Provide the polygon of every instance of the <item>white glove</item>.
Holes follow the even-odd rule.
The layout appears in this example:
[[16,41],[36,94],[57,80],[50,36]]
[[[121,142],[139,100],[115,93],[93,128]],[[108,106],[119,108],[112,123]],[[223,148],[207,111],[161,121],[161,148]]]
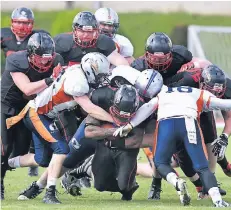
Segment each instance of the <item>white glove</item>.
[[120,137],[124,137],[128,135],[128,134],[133,128],[133,127],[129,122],[127,125],[119,127],[113,134],[114,138],[115,137],[119,135]]

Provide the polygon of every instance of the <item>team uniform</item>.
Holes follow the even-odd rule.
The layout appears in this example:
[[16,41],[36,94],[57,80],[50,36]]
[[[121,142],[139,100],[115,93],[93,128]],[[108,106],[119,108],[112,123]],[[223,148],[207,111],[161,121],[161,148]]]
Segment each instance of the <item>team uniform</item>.
[[139,118],[145,119],[147,117],[158,107],[158,121],[154,146],[154,161],[158,171],[166,179],[169,173],[174,173],[173,169],[169,166],[173,153],[177,150],[177,145],[183,145],[191,159],[194,168],[198,173],[203,183],[205,190],[209,190],[212,188],[217,187],[215,176],[208,170],[208,162],[206,156],[206,152],[199,124],[198,123],[199,115],[202,111],[217,110],[215,109],[227,110],[231,110],[231,100],[225,100],[219,99],[207,91],[184,86],[175,88],[169,87],[164,87],[157,97],[151,100],[147,106],[147,104],[140,109],[132,120],[131,123],[133,127],[143,121]]
[[126,57],[130,57],[133,56],[134,50],[133,46],[129,40],[129,39],[122,35],[116,34],[115,35],[113,38],[114,43],[115,41],[117,52],[122,55],[122,56],[126,58]]
[[[173,47],[171,51],[173,59],[172,62],[168,68],[168,69],[158,72],[162,75],[164,82],[164,84],[166,84],[166,80],[177,73],[177,72],[181,67],[183,65],[191,61],[192,60],[192,56],[191,52],[187,50],[188,49],[183,46],[179,45],[173,45]],[[143,57],[139,58],[138,58],[132,62],[131,67],[132,67],[140,71],[142,71],[150,68],[145,58]]]
[[[63,63],[62,57],[57,53],[53,63],[49,71],[42,73],[35,71],[29,64],[26,51],[19,51],[21,52],[16,52],[8,56],[6,60],[6,68],[2,76],[1,83],[1,117],[3,122],[8,118],[17,115],[23,108],[28,102],[28,100],[25,96],[15,84],[11,76],[11,72],[20,72],[24,74],[33,82],[47,78],[51,76],[54,67],[59,63]],[[12,151],[13,143],[16,149],[14,156],[22,155],[26,154],[30,145],[31,137],[31,133],[25,126],[22,121],[17,124],[10,129],[7,128],[5,123],[1,123],[2,150],[2,155],[3,155],[7,165],[7,160],[9,156]]]
[[12,32],[11,28],[1,28],[1,48],[3,51],[6,58],[8,54],[8,52],[12,51],[16,51],[14,52],[25,50],[29,39],[31,35],[33,35],[35,33],[41,32],[49,34],[47,31],[43,30],[32,30],[32,33],[28,36],[22,41],[17,41],[15,34]]
[[[65,111],[70,111],[76,108],[77,104],[73,97],[74,96],[78,97],[87,94],[89,90],[89,86],[84,74],[81,70],[79,65],[74,65],[69,68],[55,80],[53,84],[46,89],[39,93],[35,99],[30,101],[21,113],[25,115],[24,121],[26,125],[33,133],[33,139],[35,147],[35,161],[41,166],[47,167],[50,161],[50,149],[52,149],[55,154],[66,154],[69,152],[68,143],[72,136],[68,134],[66,125],[62,122],[60,115]],[[76,129],[75,123],[74,119],[71,123],[70,120],[68,123],[74,124],[74,129]],[[73,112],[73,120],[75,116]],[[72,126],[69,125],[68,128]]]
[[80,63],[83,56],[88,53],[91,52],[99,52],[105,55],[106,57],[112,53],[116,48],[114,41],[110,38],[104,35],[99,35],[99,36],[96,43],[94,47],[83,48],[77,45],[73,39],[73,34],[71,33],[62,33],[64,34],[60,34],[55,37],[54,38],[56,49],[55,49],[57,53],[61,54],[64,59],[65,66],[66,65],[71,65]]

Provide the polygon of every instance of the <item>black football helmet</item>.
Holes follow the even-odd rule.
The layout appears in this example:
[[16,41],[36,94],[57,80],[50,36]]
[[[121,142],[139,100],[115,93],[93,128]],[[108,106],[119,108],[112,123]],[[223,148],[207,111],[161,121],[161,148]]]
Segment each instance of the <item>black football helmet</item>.
[[93,47],[94,47],[98,38],[99,34],[98,22],[97,21],[95,17],[91,12],[85,11],[83,12],[81,12],[76,15],[73,21],[72,27],[73,29],[73,37],[76,44],[84,48]]
[[29,38],[27,46],[28,58],[30,65],[37,71],[41,73],[46,72],[49,70],[53,63],[55,58],[55,45],[53,39],[46,33],[39,32],[34,34]]
[[220,68],[215,65],[209,65],[203,69],[201,75],[200,88],[208,91],[215,95],[216,97],[220,98],[224,95],[226,88],[226,77],[224,72]]
[[114,101],[112,106],[110,108],[110,113],[114,120],[116,124],[121,125],[128,123],[133,116],[134,116],[136,112],[139,107],[139,96],[137,91],[133,86],[129,85],[122,85],[116,92],[114,97]]
[[34,19],[34,15],[32,10],[28,8],[22,7],[18,8],[17,8],[12,12],[11,19],[11,29],[14,34],[20,37],[25,37],[31,34],[33,29]]
[[155,32],[149,36],[146,42],[145,51],[146,49],[145,58],[147,61],[149,67],[158,71],[163,71],[167,69],[170,65],[172,61],[172,51],[171,53],[172,47],[172,43],[170,38],[164,33],[159,32]]

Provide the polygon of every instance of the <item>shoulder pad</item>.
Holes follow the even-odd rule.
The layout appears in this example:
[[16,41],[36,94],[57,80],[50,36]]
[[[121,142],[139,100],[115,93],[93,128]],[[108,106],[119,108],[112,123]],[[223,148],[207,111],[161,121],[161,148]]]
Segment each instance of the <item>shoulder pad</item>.
[[49,35],[51,34],[47,31],[42,29],[35,29],[31,32],[34,33],[32,34],[40,32],[49,34]]
[[70,50],[74,44],[73,36],[72,33],[64,33],[60,34],[54,37],[55,47],[56,52],[62,54],[62,53],[70,51]]
[[132,62],[130,66],[140,71],[142,71],[149,68],[147,64],[147,63],[144,58],[138,58],[136,59]]
[[56,53],[55,61],[54,62],[54,66],[58,65],[60,62],[61,67],[62,66],[64,65],[64,60],[62,56],[58,53]]
[[118,43],[118,47],[116,48],[119,48],[118,51],[122,56],[127,57],[133,56],[134,50],[134,48],[132,44],[129,39],[124,36],[117,34],[116,34],[113,40],[114,40],[117,45]]
[[224,96],[224,98],[229,99],[231,99],[231,79],[229,78],[227,78],[226,81],[226,90]]
[[106,51],[111,52],[106,55],[106,56],[110,55],[116,48],[115,42],[109,37],[103,34],[100,34],[97,41],[97,45],[96,43],[98,49],[101,51]]
[[64,83],[64,89],[65,93],[69,95],[79,97],[77,96],[82,96],[88,93],[89,91],[89,86],[86,78],[82,71],[79,69],[79,65],[75,65],[70,67],[71,69],[70,71],[66,70],[67,71],[65,77],[66,77]]
[[29,68],[29,64],[27,56],[27,52],[25,51],[21,51],[13,53],[11,55],[7,56],[6,61],[6,65],[5,69],[11,72],[24,72]]
[[173,54],[176,54],[180,56],[187,62],[191,61],[193,56],[192,55],[192,54],[187,48],[182,45],[173,45],[173,49],[172,50]]
[[1,28],[1,39],[3,39],[13,35],[13,34],[10,28]]

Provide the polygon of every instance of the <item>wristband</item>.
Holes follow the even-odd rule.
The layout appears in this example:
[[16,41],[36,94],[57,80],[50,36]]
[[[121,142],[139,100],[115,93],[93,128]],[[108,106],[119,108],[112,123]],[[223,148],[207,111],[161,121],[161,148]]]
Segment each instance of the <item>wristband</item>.
[[47,78],[44,79],[47,86],[49,87],[53,82],[54,81],[53,78],[49,78],[51,77]]
[[223,133],[222,133],[221,136],[225,136],[228,141],[229,136],[227,135],[229,134]]

